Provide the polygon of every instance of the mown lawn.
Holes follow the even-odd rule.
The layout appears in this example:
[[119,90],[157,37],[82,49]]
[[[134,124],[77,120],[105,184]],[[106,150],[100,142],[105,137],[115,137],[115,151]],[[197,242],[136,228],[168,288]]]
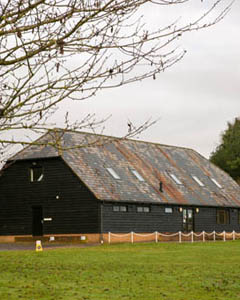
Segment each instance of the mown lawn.
[[219,299],[230,300],[240,299],[240,241],[230,241],[232,242],[185,243],[181,244],[173,243],[108,245],[86,248],[65,249],[51,250],[41,252],[29,251],[18,251],[0,252],[0,299],[47,300],[57,300],[61,299],[68,300],[95,300],[108,299],[155,300],[159,299],[170,300],[215,300]]

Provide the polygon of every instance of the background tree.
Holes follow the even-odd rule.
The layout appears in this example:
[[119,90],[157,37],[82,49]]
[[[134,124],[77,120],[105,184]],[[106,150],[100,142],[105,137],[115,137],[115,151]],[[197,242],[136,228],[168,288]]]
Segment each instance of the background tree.
[[[222,0],[216,0],[206,13],[196,20],[184,26],[180,26],[177,21],[155,31],[148,30],[142,22],[138,12],[141,7],[148,4],[155,5],[162,10],[168,5],[181,4],[190,0],[69,0],[6,0],[0,2],[0,83],[1,87],[0,102],[0,141],[1,161],[8,146],[16,143],[24,145],[32,142],[28,139],[20,137],[20,133],[24,130],[44,133],[53,127],[48,121],[50,116],[56,111],[59,103],[65,99],[69,100],[85,100],[95,95],[99,90],[117,87],[150,77],[155,79],[157,74],[172,66],[184,56],[185,51],[177,49],[174,42],[187,32],[208,27],[220,21],[229,10],[231,3],[216,17],[207,22],[208,17]],[[75,124],[70,124],[66,111],[65,124],[65,129],[80,129],[93,128],[105,120],[96,121],[95,116],[88,115]],[[132,136],[150,125],[147,121],[138,128],[131,125],[127,135]]]
[[219,167],[225,171],[240,184],[240,118],[235,118],[234,122],[232,123],[229,122],[227,126],[228,126],[226,130],[222,133],[221,138],[221,143],[217,147],[215,151],[211,153],[210,160],[212,162]]

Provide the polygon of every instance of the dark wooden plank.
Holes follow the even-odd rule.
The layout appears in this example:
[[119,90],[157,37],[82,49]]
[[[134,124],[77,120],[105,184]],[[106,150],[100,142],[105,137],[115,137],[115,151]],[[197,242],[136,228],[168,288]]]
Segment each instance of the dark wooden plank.
[[[63,161],[59,158],[52,158],[52,159],[17,161],[3,172],[0,178],[0,235],[27,235],[32,234],[32,206],[42,206],[43,210],[43,218],[52,218],[52,221],[45,221],[43,225],[43,234],[80,233],[94,233],[98,232],[98,203],[95,197]],[[34,164],[43,167],[44,176],[41,182],[30,182],[29,170]]]

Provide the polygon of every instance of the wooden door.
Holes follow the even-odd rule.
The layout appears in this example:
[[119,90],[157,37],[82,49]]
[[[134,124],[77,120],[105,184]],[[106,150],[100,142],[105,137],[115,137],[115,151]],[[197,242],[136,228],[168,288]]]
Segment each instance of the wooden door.
[[43,234],[43,211],[42,206],[33,206],[32,209],[32,235],[35,236],[42,236]]
[[194,231],[194,212],[192,208],[184,208],[183,211],[183,231],[187,232]]

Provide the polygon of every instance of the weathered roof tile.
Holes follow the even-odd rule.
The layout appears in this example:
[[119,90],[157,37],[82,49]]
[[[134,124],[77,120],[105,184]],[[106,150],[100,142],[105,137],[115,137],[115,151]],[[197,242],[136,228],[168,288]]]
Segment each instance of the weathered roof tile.
[[[240,187],[233,179],[224,172],[212,164],[206,159],[196,152],[190,149],[132,140],[128,139],[122,139],[79,132],[67,132],[63,135],[62,142],[65,146],[71,149],[62,152],[62,154],[52,147],[48,146],[29,146],[11,159],[30,159],[60,156],[95,195],[99,200],[124,201],[154,203],[163,203],[184,205],[207,206],[217,206],[240,207]],[[121,179],[114,179],[109,173],[106,168],[113,168]],[[144,181],[140,181],[137,177],[132,174],[131,169],[134,169],[143,177]],[[171,178],[170,173],[174,174],[183,184],[178,184]],[[193,178],[194,174],[205,186],[200,186]],[[219,188],[210,178],[214,178],[223,188]],[[51,138],[50,134],[41,138],[45,141]],[[163,185],[163,193],[159,189],[159,185],[161,181]],[[74,149],[78,145],[82,146]]]

